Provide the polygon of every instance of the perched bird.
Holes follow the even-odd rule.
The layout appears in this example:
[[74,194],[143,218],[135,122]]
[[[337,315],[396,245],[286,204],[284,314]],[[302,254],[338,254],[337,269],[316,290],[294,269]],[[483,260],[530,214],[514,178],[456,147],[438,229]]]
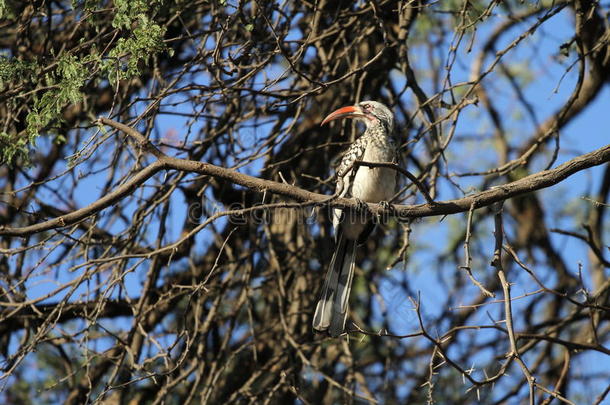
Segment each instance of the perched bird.
[[[398,158],[397,146],[393,138],[394,122],[393,113],[384,105],[375,101],[364,101],[355,105],[341,108],[331,113],[322,121],[321,126],[335,119],[352,118],[364,123],[367,129],[346,151],[337,170],[336,196],[356,199],[362,202],[378,203],[387,202],[394,196],[396,189],[397,172],[390,168],[371,168],[364,166],[354,166],[354,162],[361,161],[374,163],[381,162],[397,162]],[[373,216],[365,210],[356,211],[341,209],[333,209],[333,226],[335,230],[335,248],[316,309],[313,322],[313,328],[318,331],[327,331],[333,337],[339,336],[344,331],[348,310],[348,303],[354,271],[356,247],[365,241],[376,225]]]

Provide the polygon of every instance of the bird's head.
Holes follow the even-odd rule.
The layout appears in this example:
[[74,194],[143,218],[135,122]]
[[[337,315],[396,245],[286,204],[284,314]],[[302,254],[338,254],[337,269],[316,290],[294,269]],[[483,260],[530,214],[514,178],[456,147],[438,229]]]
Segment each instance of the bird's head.
[[364,122],[367,128],[378,125],[383,125],[390,134],[393,130],[394,126],[394,116],[390,109],[380,102],[372,101],[362,101],[355,105],[343,107],[331,113],[322,121],[321,126],[333,120],[344,118],[352,118]]

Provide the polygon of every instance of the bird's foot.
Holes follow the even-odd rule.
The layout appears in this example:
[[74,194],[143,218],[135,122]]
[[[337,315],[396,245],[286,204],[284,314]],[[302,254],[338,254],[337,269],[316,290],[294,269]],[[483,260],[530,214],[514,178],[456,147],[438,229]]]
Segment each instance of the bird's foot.
[[392,215],[395,211],[394,205],[393,205],[387,201],[383,200],[385,201],[380,201],[378,204],[382,212],[377,215],[377,219],[378,223],[385,223],[389,215]]
[[371,213],[371,210],[366,202],[356,197],[357,209],[360,212]]
[[381,209],[382,208],[384,210],[393,211],[394,209],[393,205],[389,203],[390,202],[383,200],[385,201],[381,201],[378,203]]

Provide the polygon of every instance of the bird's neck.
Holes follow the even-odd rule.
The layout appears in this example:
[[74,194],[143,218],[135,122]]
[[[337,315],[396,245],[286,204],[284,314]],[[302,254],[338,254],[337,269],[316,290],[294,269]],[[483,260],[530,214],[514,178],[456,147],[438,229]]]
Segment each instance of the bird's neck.
[[388,138],[392,136],[392,132],[391,128],[387,128],[387,126],[380,122],[377,122],[367,127],[367,128],[362,136],[365,137],[377,138],[380,137],[388,137]]

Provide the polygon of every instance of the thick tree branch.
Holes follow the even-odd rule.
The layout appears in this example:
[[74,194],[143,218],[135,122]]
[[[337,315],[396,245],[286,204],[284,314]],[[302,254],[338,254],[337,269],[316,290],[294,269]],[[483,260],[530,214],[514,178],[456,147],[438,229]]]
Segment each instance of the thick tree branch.
[[[71,303],[54,303],[34,304],[28,305],[24,303],[14,303],[9,306],[5,303],[0,303],[0,318],[1,322],[0,329],[0,336],[6,333],[25,328],[29,322],[35,325],[44,321],[49,315],[55,313],[59,308],[59,314],[56,319],[57,322],[63,322],[70,321],[74,319],[87,318],[87,314],[94,312],[101,308],[96,314],[96,318],[111,318],[123,316],[129,316],[133,314],[132,308],[128,302],[123,300],[112,300],[108,299],[103,302],[94,301]],[[14,307],[22,305],[24,306],[16,312]]]
[[[152,152],[159,159],[140,171],[129,181],[95,202],[71,213],[40,223],[19,228],[0,227],[0,235],[13,236],[25,236],[74,224],[102,210],[124,198],[158,172],[162,170],[177,170],[213,176],[260,192],[264,191],[316,205],[329,205],[336,207],[358,209],[357,200],[342,198],[330,199],[328,195],[311,192],[288,184],[254,177],[233,170],[202,162],[175,158],[163,154],[146,141],[144,137],[131,128],[107,118],[100,118],[101,122],[125,132],[134,138],[143,149]],[[471,207],[480,208],[524,194],[552,186],[578,172],[610,161],[610,144],[597,150],[577,157],[553,169],[539,172],[513,182],[502,185],[459,199],[416,205],[395,205],[386,213],[383,207],[371,203],[367,204],[373,213],[390,214],[403,219],[453,214],[468,211]]]

